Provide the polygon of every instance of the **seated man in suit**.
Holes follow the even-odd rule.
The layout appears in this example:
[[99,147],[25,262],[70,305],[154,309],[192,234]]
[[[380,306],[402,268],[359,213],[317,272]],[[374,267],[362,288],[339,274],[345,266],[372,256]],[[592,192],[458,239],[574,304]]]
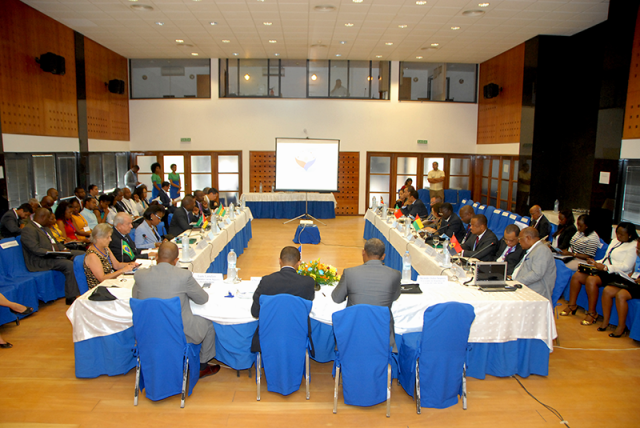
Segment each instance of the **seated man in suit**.
[[201,213],[202,213],[206,216],[210,216],[211,212],[209,208],[208,203],[205,199],[205,195],[203,191],[201,190],[197,190],[194,192],[194,196],[196,200],[196,205]]
[[29,203],[24,203],[17,209],[10,209],[4,214],[0,220],[0,237],[5,238],[16,237],[21,235],[22,230],[20,222],[29,218],[33,213],[33,209]]
[[410,217],[414,219],[418,217],[428,217],[429,213],[425,205],[419,198],[418,192],[414,189],[409,191],[409,192],[406,204],[401,210],[404,215]]
[[461,208],[459,212],[459,216],[463,224],[464,230],[465,228],[465,233],[463,238],[460,242],[460,244],[464,244],[472,234],[470,228],[470,223],[471,219],[475,214],[473,207],[470,205],[466,205]]
[[439,229],[427,228],[427,231],[434,233],[443,234],[447,235],[450,238],[455,235],[458,242],[461,242],[465,234],[465,229],[458,215],[453,212],[453,207],[449,202],[440,204],[439,212],[441,219],[441,223]]
[[474,257],[482,261],[494,261],[497,248],[498,240],[496,236],[487,226],[487,218],[482,214],[476,214],[471,218],[470,225],[471,235],[463,245],[462,243],[463,255],[465,257]]
[[213,188],[205,188],[204,191],[205,195],[205,199],[207,202],[208,206],[210,210],[217,210],[220,205],[219,197],[219,193],[217,189],[212,187]]
[[[279,259],[280,271],[271,274],[263,277],[255,291],[253,297],[253,303],[251,309],[251,313],[254,318],[259,318],[260,308],[259,300],[261,295],[269,295],[288,294],[306,299],[312,301],[315,295],[315,281],[311,277],[299,275],[296,270],[300,264],[300,253],[297,248],[290,246],[282,248]],[[260,352],[259,336],[259,332],[257,328],[252,341],[251,352]],[[311,326],[309,321],[309,338],[311,338]]]
[[41,199],[40,206],[42,207],[51,210],[53,205],[54,205],[54,199],[49,196],[45,196]]
[[541,207],[537,205],[533,205],[529,210],[531,218],[531,222],[530,226],[534,227],[538,231],[540,239],[545,239],[549,236],[551,229],[550,224],[547,218],[542,213]]
[[159,247],[157,264],[148,269],[140,269],[134,275],[135,283],[132,290],[132,297],[138,299],[156,298],[169,299],[176,296],[180,298],[183,327],[187,342],[195,344],[201,344],[200,357],[200,378],[217,373],[220,369],[220,365],[208,365],[207,363],[215,357],[215,332],[212,322],[202,317],[193,315],[190,306],[190,300],[202,305],[208,301],[209,296],[194,279],[191,272],[176,266],[179,259],[179,249],[173,242],[165,242]]
[[555,260],[549,248],[541,241],[537,230],[533,227],[527,227],[520,232],[519,237],[519,241],[522,248],[526,253],[521,261],[516,267],[512,275],[513,279],[523,283],[534,291],[551,301],[556,278],[556,271]]
[[175,210],[169,227],[169,234],[175,237],[192,228],[193,227],[190,223],[197,221],[197,215],[198,209],[196,205],[194,197],[190,195],[186,195],[182,201],[181,206]]
[[345,269],[339,283],[332,292],[333,302],[340,303],[347,299],[347,307],[359,304],[367,304],[388,307],[391,315],[390,342],[394,352],[397,352],[391,309],[392,303],[399,298],[400,294],[401,275],[399,271],[383,265],[383,261],[385,257],[385,246],[383,242],[375,237],[366,241],[362,255],[364,264],[359,266]]
[[504,237],[500,242],[496,254],[495,262],[507,262],[507,274],[512,275],[513,271],[524,255],[524,251],[520,245],[518,236],[521,230],[514,224],[510,224],[505,228]]
[[61,271],[65,276],[65,289],[66,305],[72,304],[76,297],[80,295],[73,268],[73,262],[66,258],[45,258],[48,251],[54,251],[67,252],[71,255],[81,255],[85,253],[81,251],[73,251],[69,252],[63,244],[57,242],[51,233],[48,228],[51,224],[51,213],[48,209],[42,208],[38,208],[35,213],[33,221],[29,221],[22,231],[21,237],[25,264],[28,270],[32,272],[37,272],[51,270]]
[[132,216],[126,213],[119,213],[114,217],[113,227],[114,227],[109,248],[117,260],[122,263],[127,263],[135,261],[137,259],[146,259],[157,256],[155,252],[151,252],[147,254],[142,254],[142,250],[138,249],[137,248],[134,241],[129,235],[129,234],[133,228],[132,220]]

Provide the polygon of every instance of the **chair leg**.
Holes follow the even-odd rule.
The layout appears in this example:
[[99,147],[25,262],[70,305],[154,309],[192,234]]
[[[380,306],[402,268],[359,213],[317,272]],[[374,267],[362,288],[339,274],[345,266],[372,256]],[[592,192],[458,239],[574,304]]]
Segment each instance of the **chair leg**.
[[188,357],[185,357],[185,361],[183,371],[182,393],[181,396],[181,408],[184,408],[185,404],[186,392],[187,384],[188,370],[189,364]]
[[136,372],[135,384],[134,397],[134,406],[138,405],[139,390],[140,378],[140,369],[141,371],[140,364],[140,359],[138,355],[137,359]]
[[392,365],[388,364],[388,370],[387,391],[387,406],[386,417],[390,418],[391,396],[391,391],[392,375],[392,371],[391,366]]
[[261,353],[259,352],[257,353],[256,368],[256,373],[257,393],[257,401],[260,401],[260,392],[261,372]]
[[305,370],[306,390],[306,399],[309,400],[310,398],[310,393],[309,384],[310,380],[309,365],[309,354],[308,350],[306,350],[305,361]]
[[336,414],[337,412],[338,390],[339,386],[340,372],[340,366],[337,366],[336,369],[335,379],[334,394],[334,404],[333,413]]
[[421,414],[421,404],[420,387],[419,366],[419,359],[416,359],[416,367],[415,374],[416,372],[415,385],[415,391],[414,395],[416,402],[416,410],[417,414]]
[[467,409],[467,395],[466,374],[466,363],[463,367],[462,386],[463,411]]

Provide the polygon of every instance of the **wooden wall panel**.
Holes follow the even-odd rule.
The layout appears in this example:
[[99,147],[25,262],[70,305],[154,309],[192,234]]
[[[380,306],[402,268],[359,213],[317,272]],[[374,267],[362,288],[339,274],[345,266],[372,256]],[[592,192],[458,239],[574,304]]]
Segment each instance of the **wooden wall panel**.
[[[108,140],[129,140],[129,125],[128,82],[127,59],[85,37],[84,42],[85,58],[88,134],[89,138]],[[106,83],[114,79],[124,80],[125,84],[124,94],[109,93]]]
[[623,139],[636,139],[640,138],[640,51],[640,10],[639,10],[636,22],[632,53],[628,85],[623,134]]
[[[358,215],[359,187],[359,152],[340,152],[339,156],[338,177],[338,192],[334,194],[338,204],[336,208],[336,215]],[[275,180],[276,158],[274,151],[250,151],[250,192],[254,191],[258,192],[260,183],[263,183],[263,192],[270,192]]]
[[[506,143],[515,143],[520,142],[520,128],[521,124],[525,45],[521,44],[485,62],[480,65],[478,119],[478,131],[477,144]],[[490,83],[496,83],[503,89],[496,98],[488,99],[483,98],[483,87]]]
[[[74,34],[72,30],[17,0],[1,0],[0,5],[0,114],[3,133],[72,137],[78,137]],[[55,75],[42,71],[34,59],[47,52],[52,52],[65,58],[66,75]]]

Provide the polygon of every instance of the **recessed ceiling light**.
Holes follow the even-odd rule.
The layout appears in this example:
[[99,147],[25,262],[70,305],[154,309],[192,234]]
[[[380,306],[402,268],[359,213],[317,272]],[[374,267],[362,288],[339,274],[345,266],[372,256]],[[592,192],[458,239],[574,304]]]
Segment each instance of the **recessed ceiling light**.
[[423,56],[416,56],[416,59],[423,59]]
[[428,2],[421,0],[417,1],[416,0],[416,5],[424,5]]
[[202,0],[193,0],[194,2],[198,2]]
[[376,58],[382,58],[382,55],[376,55]]
[[278,56],[281,54],[277,53],[274,53],[274,56]]
[[468,16],[475,17],[484,15],[485,12],[481,10],[467,10],[462,13],[463,16]]
[[[200,54],[198,53],[194,53],[196,52],[190,54],[193,56],[197,56]],[[195,1],[197,0],[193,0]]]
[[310,45],[311,48],[327,48],[327,45],[323,44],[319,42],[320,43]]
[[481,7],[487,7],[491,4],[484,2],[486,3],[479,3],[478,6]]
[[343,55],[339,54],[334,55],[337,57],[341,57]]
[[139,0],[128,0],[131,2],[136,2]]
[[230,43],[230,40],[226,39],[223,39],[222,42],[225,43]]
[[269,43],[275,44],[276,42],[277,44],[277,40],[272,39],[268,41],[270,42]]
[[245,74],[244,77],[244,79],[248,81],[251,78],[249,74]]
[[406,28],[409,26],[405,24],[402,24],[397,26],[400,28]]
[[161,21],[157,22],[156,21],[156,25],[163,26],[164,24],[164,22],[159,22]]
[[435,47],[439,46],[439,43],[431,43],[432,48],[433,47]]
[[238,56],[240,54],[236,53],[233,53],[234,56]]
[[364,1],[362,0],[352,0],[354,4],[355,3],[361,3]]
[[210,25],[213,26],[218,25],[218,23],[216,22],[210,22]]
[[458,26],[453,26],[452,25],[451,30],[458,30],[461,28]]
[[347,43],[346,41],[340,41],[340,45],[341,43],[343,45]]
[[143,4],[133,4],[129,7],[132,9],[138,11],[152,11],[154,10],[152,6]]
[[355,25],[352,23],[345,23],[344,25],[347,27],[352,27]]
[[393,42],[386,42],[385,45],[389,46],[393,45]]
[[336,10],[336,7],[332,5],[318,5],[314,6],[314,11],[319,12],[332,12]]
[[180,39],[176,39],[175,42],[178,43],[184,43],[184,40]]
[[263,21],[263,25],[267,26],[271,26],[272,24],[272,22],[265,21],[264,23]]
[[314,74],[311,76],[311,80],[313,80],[313,81],[317,80],[317,76],[318,75]]

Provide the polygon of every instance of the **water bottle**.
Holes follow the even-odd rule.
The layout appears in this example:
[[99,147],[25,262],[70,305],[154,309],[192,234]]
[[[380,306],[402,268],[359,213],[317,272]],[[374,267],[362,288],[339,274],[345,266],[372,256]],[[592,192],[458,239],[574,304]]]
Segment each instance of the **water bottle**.
[[262,193],[263,191],[263,186],[261,181],[259,184],[259,193]]
[[443,267],[451,267],[451,254],[449,250],[450,242],[448,238],[444,240],[443,247],[443,257],[444,255]]
[[189,237],[185,235],[183,235],[182,240],[182,258],[184,261],[188,261],[190,259],[189,254],[190,247],[189,244]]
[[275,191],[275,182],[274,182],[271,188],[271,192],[274,193]]
[[381,218],[384,220],[388,219],[387,218],[387,213],[388,209],[386,204],[383,204],[382,207]]
[[235,208],[233,203],[230,203],[229,208],[229,215],[230,219],[234,219],[235,217]]
[[377,200],[375,196],[373,197],[372,198],[371,209],[374,209],[374,211],[377,207]]
[[554,213],[558,213],[559,211],[559,200],[556,199],[554,205]]
[[227,280],[235,280],[236,276],[236,264],[237,258],[236,254],[232,248],[228,254],[227,260],[228,264],[227,275]]
[[411,257],[409,253],[409,251],[406,251],[403,257],[402,279],[402,281],[405,281],[410,282],[411,280]]

